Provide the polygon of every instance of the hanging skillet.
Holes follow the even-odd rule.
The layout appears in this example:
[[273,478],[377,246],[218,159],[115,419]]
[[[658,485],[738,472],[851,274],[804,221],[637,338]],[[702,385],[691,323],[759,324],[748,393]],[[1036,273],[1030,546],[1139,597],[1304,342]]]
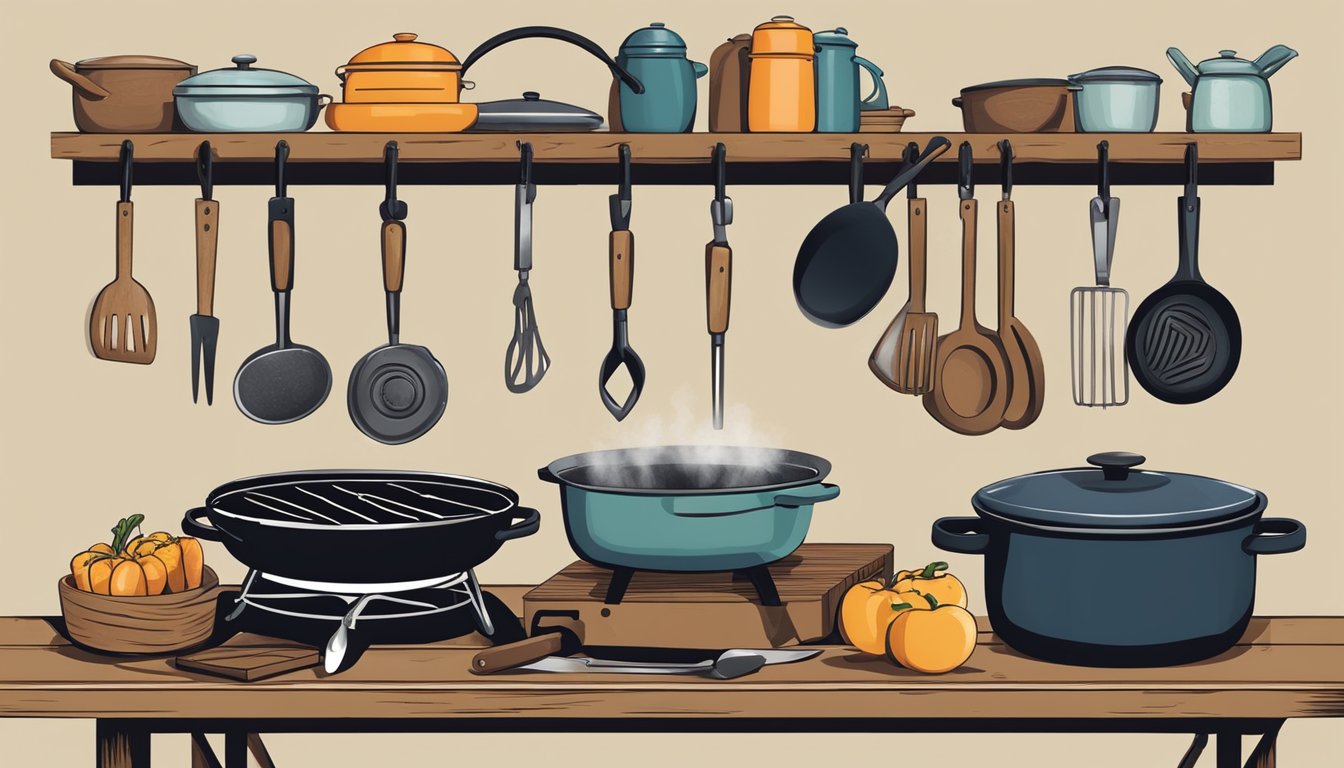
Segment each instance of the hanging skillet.
[[950,142],[942,136],[935,136],[915,162],[906,164],[875,200],[868,202],[855,202],[831,212],[812,229],[802,243],[794,265],[793,286],[798,306],[809,319],[825,327],[845,327],[861,319],[879,303],[893,280],[897,265],[899,248],[896,234],[886,215],[886,205],[930,163],[950,148]]
[[1197,403],[1215,395],[1230,381],[1238,366],[1241,349],[1241,329],[1237,314],[1227,298],[1203,280],[1198,268],[1198,245],[1200,202],[1197,191],[1197,146],[1192,143],[1186,149],[1187,180],[1183,196],[1178,199],[1179,231],[1179,260],[1176,275],[1142,302],[1131,321],[1126,338],[1126,355],[1135,378],[1143,388],[1156,398],[1174,404]]
[[388,343],[371,351],[358,362],[350,374],[347,397],[350,416],[355,425],[367,436],[386,444],[406,443],[424,434],[436,424],[444,412],[448,395],[448,382],[444,368],[426,347],[399,343],[400,297],[404,274],[406,231],[403,221],[408,211],[406,204],[397,199],[397,142],[389,141],[385,148],[385,163],[387,171],[386,198],[380,207],[383,276],[387,307]]

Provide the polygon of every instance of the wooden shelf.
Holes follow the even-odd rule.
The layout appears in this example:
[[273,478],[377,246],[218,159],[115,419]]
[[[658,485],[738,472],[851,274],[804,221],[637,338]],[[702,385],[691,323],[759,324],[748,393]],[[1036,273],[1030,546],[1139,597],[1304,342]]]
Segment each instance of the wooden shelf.
[[[1109,142],[1113,184],[1176,184],[1184,180],[1181,165],[1186,144],[1199,143],[1201,184],[1272,184],[1274,162],[1301,160],[1301,133],[1197,134],[1182,133],[1070,134],[865,133],[861,134],[641,134],[608,132],[545,134],[372,134],[317,132],[277,134],[51,134],[51,157],[74,161],[74,184],[115,184],[120,180],[115,166],[123,139],[135,142],[136,184],[195,185],[194,155],[202,141],[210,140],[215,156],[216,184],[272,184],[272,158],[277,140],[289,142],[291,184],[382,184],[381,159],[387,140],[399,142],[400,183],[451,185],[515,183],[519,140],[533,145],[538,184],[615,184],[618,145],[630,144],[636,184],[709,184],[712,180],[708,159],[717,142],[726,144],[730,184],[842,184],[847,181],[850,144],[867,143],[866,183],[879,184],[891,179],[907,142],[926,143],[934,134],[973,145],[977,184],[998,183],[999,140],[1012,141],[1015,184],[1096,184],[1096,146],[1103,138]],[[956,151],[949,151],[921,176],[920,184],[956,182]]]

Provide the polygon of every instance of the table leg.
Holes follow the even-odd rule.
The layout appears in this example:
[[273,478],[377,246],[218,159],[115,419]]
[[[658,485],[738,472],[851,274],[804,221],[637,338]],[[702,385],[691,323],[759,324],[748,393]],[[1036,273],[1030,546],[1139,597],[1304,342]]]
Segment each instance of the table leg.
[[1271,730],[1264,733],[1252,752],[1246,763],[1244,768],[1276,768],[1276,738],[1282,723],[1280,723]]
[[222,768],[220,762],[206,739],[205,734],[201,733],[191,733],[191,744],[192,768]]
[[1241,755],[1241,734],[1234,732],[1219,732],[1217,736],[1216,759],[1216,768],[1242,768]]
[[96,726],[96,768],[150,768],[150,742],[148,730],[143,726],[126,720],[98,719]]
[[225,768],[247,768],[248,764],[247,751],[247,736],[246,732],[226,732],[225,737],[225,755],[224,762]]
[[259,734],[253,733],[248,733],[246,739],[248,748],[260,768],[276,768]]

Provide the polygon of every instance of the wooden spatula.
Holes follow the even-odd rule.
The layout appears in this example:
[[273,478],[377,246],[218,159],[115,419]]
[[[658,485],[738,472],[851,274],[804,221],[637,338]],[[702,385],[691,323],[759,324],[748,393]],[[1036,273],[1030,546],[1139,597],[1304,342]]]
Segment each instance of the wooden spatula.
[[121,196],[116,208],[116,256],[117,268],[115,280],[104,287],[96,298],[90,315],[89,336],[92,349],[96,357],[106,360],[142,364],[153,363],[157,345],[157,320],[153,302],[147,290],[132,277],[133,206],[130,199],[131,183],[132,143],[128,140],[123,142],[121,153],[122,175]]

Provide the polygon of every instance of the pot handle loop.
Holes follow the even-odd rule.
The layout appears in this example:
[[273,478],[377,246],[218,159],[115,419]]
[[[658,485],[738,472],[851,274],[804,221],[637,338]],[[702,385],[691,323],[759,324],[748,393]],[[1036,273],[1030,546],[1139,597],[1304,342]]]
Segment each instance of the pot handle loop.
[[1263,518],[1254,525],[1253,533],[1243,541],[1242,547],[1245,552],[1252,555],[1279,554],[1288,553],[1300,550],[1306,545],[1306,528],[1301,522],[1290,518]]
[[961,554],[983,554],[988,550],[990,538],[988,534],[980,531],[983,524],[979,517],[943,517],[935,521],[932,526],[932,543],[940,549]]
[[643,84],[627,70],[613,59],[599,46],[591,40],[568,30],[547,26],[527,26],[506,31],[498,34],[482,43],[463,60],[460,72],[463,77],[470,67],[486,53],[508,42],[529,38],[550,38],[570,43],[583,49],[602,61],[616,76],[637,94],[645,93]]
[[83,74],[78,73],[75,67],[70,63],[56,59],[52,59],[49,66],[52,73],[73,86],[85,97],[92,100],[99,101],[110,96],[110,92],[95,83]]
[[797,508],[836,499],[840,494],[839,486],[828,483],[819,483],[814,485],[796,489],[791,489],[791,493],[776,495],[774,501],[775,506],[787,508]]
[[540,526],[540,512],[534,508],[517,507],[512,513],[515,519],[521,517],[522,521],[496,532],[495,537],[499,542],[528,536],[538,531]]
[[182,522],[182,529],[184,533],[205,540],[218,542],[222,541],[221,531],[215,527],[202,525],[200,521],[210,512],[208,507],[198,507],[185,512]]

